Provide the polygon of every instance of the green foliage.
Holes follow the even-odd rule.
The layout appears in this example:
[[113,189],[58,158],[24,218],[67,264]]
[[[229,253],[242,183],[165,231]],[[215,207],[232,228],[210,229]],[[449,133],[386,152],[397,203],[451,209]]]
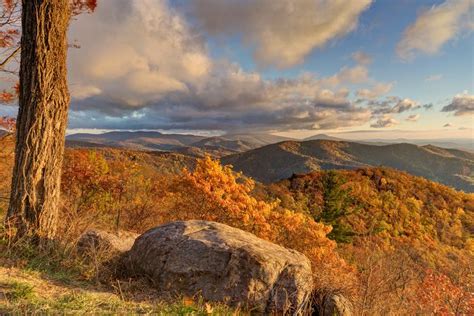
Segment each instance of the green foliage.
[[353,208],[354,201],[350,194],[350,189],[345,189],[341,186],[345,183],[345,179],[343,178],[334,171],[329,171],[324,173],[323,178],[323,203],[321,212],[314,215],[315,220],[332,226],[332,230],[327,237],[341,243],[348,243],[352,241],[352,237],[355,234],[349,225],[345,224],[342,220],[344,217],[348,216]]
[[9,300],[14,301],[25,300],[30,299],[30,300],[35,298],[34,289],[33,291],[33,286],[27,283],[21,282],[12,282],[3,286],[7,288],[5,295]]

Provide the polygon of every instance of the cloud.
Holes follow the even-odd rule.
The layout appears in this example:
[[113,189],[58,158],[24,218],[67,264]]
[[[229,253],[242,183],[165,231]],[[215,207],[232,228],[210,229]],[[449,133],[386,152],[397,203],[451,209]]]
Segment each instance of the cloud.
[[71,115],[71,127],[93,127],[113,129],[128,128],[166,129],[221,130],[262,130],[315,129],[328,129],[361,125],[369,121],[371,114],[369,110],[355,105],[348,100],[348,92],[344,89],[332,91],[321,86],[320,79],[306,75],[295,79],[280,79],[272,81],[263,80],[258,74],[245,72],[235,65],[229,65],[218,71],[199,87],[192,87],[186,91],[171,92],[167,97],[145,104],[141,107],[129,106],[98,96],[79,101],[74,107],[76,116]]
[[447,127],[453,127],[453,124],[451,123],[447,123],[442,126],[444,127],[446,128]]
[[257,72],[244,71],[240,66],[224,60],[213,60],[207,52],[203,38],[196,34],[180,13],[170,8],[165,0],[102,0],[94,14],[82,16],[72,24],[69,37],[79,42],[81,48],[70,52],[69,59],[72,98],[69,128],[138,129],[234,130],[242,129],[251,130],[322,129],[354,126],[364,124],[370,120],[371,114],[369,109],[356,105],[348,99],[349,91],[341,85],[348,83],[359,83],[368,80],[368,69],[364,66],[344,67],[332,77],[321,77],[311,74],[305,74],[293,79],[265,79]]
[[386,94],[392,89],[393,85],[392,83],[378,83],[371,88],[369,89],[367,88],[358,90],[356,93],[357,97],[364,99],[372,100]]
[[397,114],[422,108],[423,106],[416,101],[408,98],[403,99],[395,96],[391,96],[382,101],[369,101],[368,104],[372,109],[374,114]]
[[436,74],[434,75],[429,76],[424,80],[427,82],[438,81],[442,79],[443,77],[443,75],[441,74]]
[[437,6],[433,6],[429,9],[421,13],[413,24],[412,24],[404,31],[403,36],[397,46],[397,53],[399,57],[406,60],[414,58],[416,53],[433,54],[437,53],[444,44],[453,38],[465,31],[469,31],[473,29],[474,23],[470,22],[470,16],[472,16],[472,0],[448,0]]
[[351,55],[354,60],[357,63],[363,65],[368,65],[372,63],[372,57],[369,55],[361,51],[356,51]]
[[254,57],[258,64],[264,66],[272,65],[281,68],[291,67],[302,62],[307,55],[314,49],[323,47],[328,44],[331,40],[345,36],[357,27],[359,17],[370,5],[373,0],[355,0],[351,1],[339,0],[326,1],[322,0],[261,0],[257,1],[239,0],[224,1],[220,0],[196,0],[189,3],[188,9],[201,28],[211,35],[236,35],[242,37],[243,42],[254,49]]
[[441,111],[444,112],[454,112],[454,115],[457,116],[471,115],[474,114],[474,95],[462,94],[458,94],[452,99],[451,103],[443,107]]
[[367,67],[361,65],[357,65],[353,67],[343,67],[339,72],[332,76],[321,80],[321,84],[329,86],[335,86],[346,83],[358,84],[366,82],[369,80],[368,70]]
[[423,107],[425,110],[429,110],[433,108],[433,104],[431,103],[427,104],[424,104]]
[[385,116],[381,117],[376,121],[371,124],[370,127],[375,128],[386,128],[393,127],[399,124],[399,122],[390,116],[388,115],[383,115]]
[[420,114],[412,114],[414,115],[410,115],[404,120],[411,122],[417,122],[419,120],[420,116]]
[[71,89],[74,99],[84,99],[91,96],[97,95],[131,106],[139,106],[144,103],[151,102],[172,92],[186,91],[189,85],[196,85],[208,76],[212,62],[208,56],[203,44],[188,28],[185,21],[168,7],[165,1],[153,0],[130,1],[126,0],[103,0],[94,14],[81,16],[71,27],[69,38],[78,40],[81,48],[70,51],[69,62]]
[[392,109],[392,113],[400,113],[411,110],[418,109],[421,107],[418,102],[407,98],[403,99],[398,101],[394,107]]

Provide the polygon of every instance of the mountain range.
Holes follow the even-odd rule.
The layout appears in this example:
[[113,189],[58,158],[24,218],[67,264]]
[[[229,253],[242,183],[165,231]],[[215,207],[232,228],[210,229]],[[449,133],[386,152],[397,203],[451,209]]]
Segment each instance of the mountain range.
[[225,164],[230,164],[237,170],[259,181],[267,183],[276,181],[290,177],[294,174],[302,174],[317,170],[338,169],[353,169],[372,166],[385,166],[408,172],[414,175],[420,176],[469,192],[474,192],[474,154],[456,149],[447,149],[431,145],[421,146],[409,144],[372,145],[353,142],[326,140],[310,140],[308,141],[286,141],[237,154],[224,157],[220,160]]
[[75,134],[67,136],[67,146],[92,148],[115,147],[145,151],[172,152],[192,157],[202,157],[207,154],[221,159],[222,163],[233,165],[235,170],[240,171],[260,182],[269,183],[290,177],[294,174],[302,174],[317,170],[340,169],[354,169],[362,167],[379,166],[390,167],[445,184],[467,192],[474,192],[474,156],[472,152],[431,145],[418,145],[405,143],[389,144],[383,141],[375,142],[370,141],[358,142],[345,141],[336,137],[320,134],[303,141],[299,141],[279,136],[264,134],[233,134],[209,137],[193,135],[173,134],[145,131],[135,132],[112,132],[101,134]]
[[214,157],[220,157],[253,149],[270,144],[288,140],[289,138],[266,134],[229,134],[222,136],[205,137],[187,134],[165,134],[158,132],[135,131],[137,132],[111,132],[100,134],[74,134],[67,136],[67,143],[69,147],[108,147],[127,148],[139,150],[166,151],[172,151],[196,157],[202,157],[208,154]]

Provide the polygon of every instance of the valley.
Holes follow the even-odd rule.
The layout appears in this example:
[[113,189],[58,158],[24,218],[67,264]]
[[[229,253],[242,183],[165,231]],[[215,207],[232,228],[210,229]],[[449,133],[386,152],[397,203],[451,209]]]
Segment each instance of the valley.
[[418,145],[406,143],[391,144],[366,142],[351,142],[321,134],[304,141],[299,141],[268,134],[233,134],[221,136],[207,137],[193,135],[165,134],[154,132],[111,132],[103,134],[74,134],[67,137],[67,146],[74,148],[95,148],[108,147],[159,152],[172,152],[190,157],[199,158],[209,155],[214,158],[220,158],[223,164],[230,164],[237,170],[258,181],[267,183],[287,178],[295,174],[302,174],[317,170],[344,169],[354,169],[362,167],[376,167],[381,166],[393,168],[419,176],[468,192],[474,192],[474,154],[468,151],[440,147],[432,145]]

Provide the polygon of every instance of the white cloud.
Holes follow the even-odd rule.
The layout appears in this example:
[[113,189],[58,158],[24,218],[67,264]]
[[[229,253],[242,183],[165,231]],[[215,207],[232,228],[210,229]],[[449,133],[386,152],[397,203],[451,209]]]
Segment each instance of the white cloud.
[[420,114],[412,114],[414,115],[410,115],[404,120],[411,122],[417,122],[419,120],[420,116]]
[[254,48],[254,57],[259,64],[265,66],[272,65],[282,68],[289,67],[302,62],[305,57],[314,49],[324,47],[329,41],[346,35],[356,28],[359,16],[370,6],[372,0],[330,0],[282,0],[236,1],[208,0],[195,0],[190,3],[190,12],[199,21],[202,28],[212,35],[229,34],[233,35],[237,34],[242,36],[244,43]]
[[336,74],[328,78],[324,78],[321,82],[323,85],[332,86],[336,86],[341,84],[348,83],[356,84],[363,83],[369,80],[368,70],[366,66],[361,65],[357,65],[353,67],[344,67]]
[[474,95],[470,95],[465,93],[463,94],[459,94],[455,96],[452,100],[450,104],[447,105],[442,108],[442,112],[454,112],[455,117],[456,116],[473,115],[474,113]]
[[356,94],[359,98],[371,100],[375,99],[390,92],[393,86],[393,83],[377,83],[371,88],[366,88],[358,90]]
[[393,127],[399,124],[399,122],[390,116],[389,115],[385,115],[381,117],[376,121],[371,124],[370,127],[375,128],[386,128]]
[[69,57],[71,90],[73,98],[70,124],[71,128],[180,129],[196,130],[275,129],[305,128],[310,129],[360,125],[369,121],[371,115],[370,110],[357,106],[348,100],[349,92],[342,84],[368,81],[368,69],[364,66],[344,67],[334,76],[323,78],[310,74],[305,74],[295,79],[264,80],[258,72],[246,72],[239,66],[226,61],[211,60],[206,50],[203,39],[195,34],[183,16],[169,7],[165,0],[102,0],[94,14],[80,17],[71,27],[70,38],[78,40],[82,48],[71,51]]
[[69,37],[79,41],[81,48],[70,51],[69,58],[70,80],[72,88],[72,96],[79,99],[98,94],[134,106],[155,100],[171,92],[186,91],[189,84],[198,84],[209,74],[212,62],[208,57],[201,41],[195,38],[183,19],[169,8],[165,1],[153,0],[130,1],[126,0],[102,0],[93,15],[85,15],[71,25]]
[[368,104],[372,109],[374,114],[397,114],[405,112],[420,109],[423,107],[428,108],[430,107],[427,105],[422,105],[418,102],[409,98],[402,99],[398,97],[394,96],[389,96],[383,101],[369,101]]
[[444,44],[464,31],[468,31],[473,29],[474,23],[470,20],[472,16],[472,0],[447,0],[438,6],[433,6],[419,15],[415,22],[404,31],[403,36],[397,46],[397,54],[403,59],[410,59],[420,52],[426,54],[436,54]]

